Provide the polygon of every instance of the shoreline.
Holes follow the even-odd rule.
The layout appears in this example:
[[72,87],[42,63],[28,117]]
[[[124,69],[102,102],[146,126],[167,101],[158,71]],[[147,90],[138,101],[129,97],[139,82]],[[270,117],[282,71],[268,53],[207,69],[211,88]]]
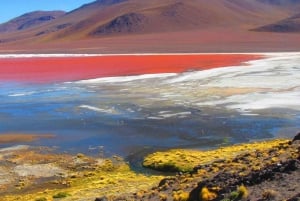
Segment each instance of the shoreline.
[[[126,161],[116,155],[109,158],[92,157],[79,153],[75,155],[53,153],[52,149],[45,147],[15,146],[10,148],[0,149],[0,172],[2,176],[0,183],[0,196],[3,201],[10,201],[19,199],[34,200],[51,200],[57,195],[62,195],[63,200],[80,200],[84,199],[91,200],[142,200],[189,201],[204,200],[200,193],[205,187],[214,198],[208,200],[220,200],[230,197],[237,187],[244,185],[250,200],[256,200],[269,193],[277,198],[272,200],[282,200],[281,198],[291,198],[296,195],[298,187],[296,182],[299,177],[299,140],[295,141],[275,139],[271,140],[234,145],[206,151],[186,150],[180,153],[180,160],[175,161],[184,166],[178,166],[179,169],[172,169],[168,160],[162,161],[163,168],[161,172],[156,174],[136,172],[130,169]],[[144,160],[155,155],[167,154],[171,157],[179,157],[176,151],[167,150],[162,152],[155,152],[145,157]],[[293,192],[287,188],[281,187],[279,191],[272,186],[273,184],[282,185],[288,182],[293,182],[288,186],[293,186]],[[199,156],[205,156],[202,162],[196,162],[192,156],[188,158],[190,152]],[[169,171],[173,172],[175,170],[176,175],[172,174],[166,175]],[[279,175],[283,176],[281,180],[276,179]],[[219,154],[225,150],[225,156]],[[190,165],[189,169],[185,169],[186,165]],[[188,172],[182,172],[181,167]],[[256,174],[262,175],[257,178]],[[188,161],[183,164],[184,159]]]

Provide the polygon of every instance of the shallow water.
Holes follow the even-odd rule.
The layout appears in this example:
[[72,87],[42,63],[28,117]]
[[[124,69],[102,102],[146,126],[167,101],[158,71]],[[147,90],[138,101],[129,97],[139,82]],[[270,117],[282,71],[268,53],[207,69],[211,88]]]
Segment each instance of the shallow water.
[[[268,54],[268,58],[258,61],[249,62],[247,66],[222,68],[193,72],[141,76],[109,78],[50,84],[33,84],[0,82],[0,133],[20,133],[53,134],[57,136],[52,139],[42,139],[26,144],[56,147],[58,151],[65,151],[75,153],[82,152],[92,154],[117,154],[125,157],[131,154],[148,149],[160,149],[180,147],[189,147],[199,149],[205,149],[223,145],[276,137],[292,137],[300,128],[300,54],[296,53]],[[9,144],[2,144],[0,147],[5,147]]]

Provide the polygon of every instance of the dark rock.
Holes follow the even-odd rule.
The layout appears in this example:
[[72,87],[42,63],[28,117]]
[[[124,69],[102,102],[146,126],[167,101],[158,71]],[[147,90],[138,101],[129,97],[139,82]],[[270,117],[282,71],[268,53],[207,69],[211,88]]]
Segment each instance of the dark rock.
[[290,159],[289,160],[280,162],[281,163],[271,165],[264,168],[260,170],[250,172],[249,174],[241,177],[238,173],[236,174],[221,172],[211,179],[205,180],[198,183],[198,186],[191,191],[189,197],[189,201],[199,201],[199,194],[204,186],[207,187],[219,186],[222,189],[218,193],[219,197],[215,200],[222,200],[223,198],[222,196],[235,190],[237,186],[243,185],[251,186],[259,184],[265,181],[278,180],[282,179],[282,173],[289,173],[298,169],[300,164],[298,160]]
[[108,198],[104,196],[105,197],[96,198],[95,201],[108,201]]
[[199,183],[198,182],[198,186],[190,192],[188,201],[198,201],[199,197],[199,195],[203,187],[207,185],[207,181],[203,181]]
[[300,141],[300,133],[299,133],[293,138],[292,143],[294,143],[296,141]]
[[159,184],[158,187],[161,187],[165,185],[166,184],[174,183],[175,179],[176,178],[164,178],[166,179],[162,179]]
[[288,201],[299,201],[300,199],[300,193],[297,194],[291,198],[289,199],[286,200]]

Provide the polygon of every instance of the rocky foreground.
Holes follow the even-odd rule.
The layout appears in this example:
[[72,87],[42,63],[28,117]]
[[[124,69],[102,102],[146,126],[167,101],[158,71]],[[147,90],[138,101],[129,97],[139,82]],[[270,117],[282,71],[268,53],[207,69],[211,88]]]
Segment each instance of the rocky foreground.
[[[146,156],[143,162],[144,167],[162,171],[161,175],[150,175],[138,174],[129,169],[129,165],[120,158],[115,156],[109,159],[105,158],[89,157],[79,153],[75,156],[64,154],[56,154],[50,149],[23,146],[19,146],[0,150],[0,198],[5,201],[16,200],[31,200],[36,201],[59,200],[94,200],[98,201],[117,200],[124,200],[198,201],[221,200],[225,201],[242,200],[284,200],[295,201],[300,199],[300,133],[292,140],[273,140],[223,147],[213,150],[204,151],[194,150],[172,150],[154,153]],[[164,172],[173,172],[175,176],[163,176]]]
[[[292,142],[279,140],[232,146],[204,152],[183,150],[173,150],[165,152],[160,152],[152,154],[145,158],[144,162],[144,166],[163,171],[175,171],[179,172],[177,176],[163,179],[158,186],[153,188],[151,192],[140,192],[128,197],[120,197],[113,200],[155,200],[196,201],[221,200],[225,201],[236,200],[300,200],[300,170],[299,172],[300,162],[299,148],[300,142],[297,136]],[[195,165],[199,161],[200,165]]]
[[[299,152],[300,148],[299,133],[293,141],[283,140],[277,140],[232,146],[210,151],[201,152],[184,150],[173,150],[165,152],[159,152],[152,154],[145,158],[144,162],[144,166],[159,170],[168,171],[175,171],[179,172],[177,176],[166,178],[160,181],[159,185],[150,191],[139,192],[130,196],[114,198],[113,200],[152,200],[197,201],[220,200],[224,201],[237,200],[300,200],[300,160]],[[202,163],[195,165],[198,161],[202,161]],[[99,200],[107,200],[105,199],[96,199]]]

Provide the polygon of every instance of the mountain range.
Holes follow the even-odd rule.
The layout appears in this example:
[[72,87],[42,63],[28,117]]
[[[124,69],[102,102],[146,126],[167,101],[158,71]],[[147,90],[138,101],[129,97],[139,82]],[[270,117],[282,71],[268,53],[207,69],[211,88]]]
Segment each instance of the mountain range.
[[14,51],[34,51],[38,50],[57,52],[125,52],[198,51],[267,51],[294,50],[298,48],[296,41],[300,41],[300,0],[166,0],[154,0],[150,1],[142,0],[98,0],[82,6],[70,12],[58,11],[38,11],[25,14],[0,25],[0,52]]

